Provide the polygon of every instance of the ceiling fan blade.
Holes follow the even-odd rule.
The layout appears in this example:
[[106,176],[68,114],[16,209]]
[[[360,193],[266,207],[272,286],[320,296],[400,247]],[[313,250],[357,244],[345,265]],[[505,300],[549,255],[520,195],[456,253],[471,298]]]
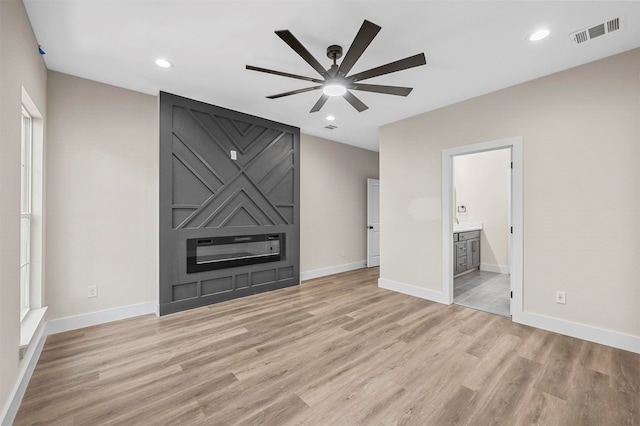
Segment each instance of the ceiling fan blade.
[[361,112],[369,108],[367,106],[359,99],[349,91],[348,91],[342,96],[359,112]]
[[426,64],[426,59],[424,53],[421,53],[416,55],[393,62],[374,68],[349,76],[352,81],[358,81],[368,79],[374,77],[399,71],[419,66]]
[[284,41],[323,77],[327,76],[327,72],[321,64],[313,56],[296,38],[289,30],[282,30],[274,32]]
[[317,112],[322,108],[327,101],[329,97],[328,95],[323,94],[314,105],[310,111],[310,113]]
[[392,95],[403,96],[407,96],[414,88],[394,86],[377,85],[354,83],[353,87],[350,88],[353,90],[357,90],[364,91],[373,92]]
[[275,99],[286,96],[302,93],[310,91],[317,90],[322,88],[322,86],[315,86],[313,87],[305,88],[287,92],[285,92],[273,95],[267,96],[267,98],[271,99]]
[[370,44],[381,29],[381,27],[369,21],[365,20],[344,57],[339,67],[338,71],[346,75],[352,68],[356,62]]
[[323,80],[297,75],[269,69],[252,66],[250,65],[246,65],[246,69],[265,73],[277,75],[285,77],[293,78],[312,82],[317,83],[323,83]]

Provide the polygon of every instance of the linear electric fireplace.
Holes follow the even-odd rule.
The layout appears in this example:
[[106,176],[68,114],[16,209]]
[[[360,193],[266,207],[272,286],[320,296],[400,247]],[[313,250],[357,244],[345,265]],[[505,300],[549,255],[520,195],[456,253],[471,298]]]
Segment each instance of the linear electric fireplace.
[[195,238],[187,240],[187,273],[192,273],[256,264],[280,261],[284,255],[284,234],[262,234],[260,235],[247,235],[207,238]]

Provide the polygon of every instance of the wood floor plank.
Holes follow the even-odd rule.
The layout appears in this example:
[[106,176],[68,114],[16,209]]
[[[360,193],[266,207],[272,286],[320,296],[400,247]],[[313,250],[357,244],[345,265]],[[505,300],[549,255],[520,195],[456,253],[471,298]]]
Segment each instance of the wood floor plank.
[[[205,421],[206,417],[200,408],[197,399],[215,390],[223,388],[236,381],[236,377],[229,373],[225,373],[219,376],[203,379],[196,379],[170,392],[165,393],[151,403],[138,405],[136,400],[131,401],[132,408],[121,411],[119,415],[111,416],[109,424],[144,424],[145,422],[157,424],[197,424]],[[80,423],[83,419],[77,419]]]
[[524,340],[522,345],[518,349],[518,355],[536,362],[546,363],[553,347],[557,335],[540,329],[535,329],[528,338]]
[[611,348],[611,377],[609,393],[607,396],[608,400],[608,406],[615,410],[615,415],[613,418],[622,425],[640,425],[640,356],[626,351]]
[[252,426],[257,425],[283,425],[289,423],[292,417],[308,408],[308,406],[295,394],[288,394],[283,398],[270,405],[247,419],[236,423],[240,425]]
[[521,403],[526,392],[536,380],[541,369],[541,365],[533,361],[520,357],[515,357],[509,361],[509,367],[499,379],[498,384],[490,391],[490,395],[485,403],[480,405],[475,416],[470,421],[471,424],[485,425],[495,425],[512,424],[517,411],[521,408]]
[[478,368],[473,371],[465,380],[464,385],[472,390],[491,389],[497,383],[500,376],[509,367],[509,361],[515,359],[516,355],[516,350],[522,340],[510,334],[502,334],[491,348],[484,356],[478,364]]
[[613,348],[598,344],[592,344],[588,345],[583,345],[583,352],[580,358],[580,366],[590,370],[599,372],[608,376],[612,373],[611,368],[612,364],[611,360]]
[[478,402],[477,392],[462,386],[448,400],[445,405],[434,414],[434,419],[433,424],[440,425],[454,425],[467,424],[472,414],[476,411]]
[[537,389],[560,398],[564,400],[568,400],[570,389],[570,380],[577,366],[584,342],[578,339],[567,337],[554,339],[553,345],[549,356],[549,360],[545,363],[545,371],[536,385]]
[[340,393],[346,393],[345,388],[349,387],[360,380],[361,377],[372,378],[372,370],[379,369],[381,365],[387,365],[389,360],[406,350],[407,346],[404,342],[397,341],[377,351],[371,351],[332,370],[330,374],[326,374],[316,375],[315,379],[299,386],[296,392],[309,406],[316,407],[318,404],[331,398],[338,398]]
[[[382,409],[381,405],[383,401],[387,402],[396,400],[404,394],[405,390],[384,380],[379,376],[372,376],[365,379],[354,379],[339,390],[321,401],[310,411],[312,415],[301,420],[295,419],[301,425],[310,425],[327,424],[332,425],[343,424],[347,425],[367,423],[360,423],[363,419],[370,418],[376,405],[378,410]],[[333,406],[342,406],[340,411],[332,410]],[[373,405],[372,401],[380,402]]]
[[15,425],[255,425],[437,425],[635,425],[640,426],[640,355],[512,323],[510,319],[455,305],[447,306],[378,288],[378,268],[369,268],[310,280],[301,285],[160,317],[148,315],[48,336],[15,420]]
[[[481,324],[486,323],[484,327],[476,329],[476,333],[472,334],[475,337],[471,343],[465,347],[465,351],[477,357],[482,358],[497,344],[499,339],[504,335],[506,329],[510,328],[509,321],[505,318],[496,315],[488,322],[479,321]],[[467,330],[466,325],[463,329]]]
[[564,419],[565,408],[567,404],[566,401],[533,388],[529,388],[525,396],[521,405],[521,409],[515,414],[513,421],[513,425],[565,426]]
[[578,367],[571,385],[574,390],[568,397],[567,404],[568,409],[564,412],[564,423],[585,425],[622,424],[613,421],[611,414],[607,412],[607,406],[609,402],[605,396],[608,394],[609,384],[609,377],[601,373]]

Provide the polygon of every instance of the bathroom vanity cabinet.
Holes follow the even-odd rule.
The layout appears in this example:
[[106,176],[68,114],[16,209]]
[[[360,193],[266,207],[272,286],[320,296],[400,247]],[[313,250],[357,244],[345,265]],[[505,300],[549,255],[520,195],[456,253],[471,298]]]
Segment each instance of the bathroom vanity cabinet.
[[475,231],[459,232],[453,233],[454,249],[454,275],[460,274],[471,269],[479,268],[480,264],[480,230],[473,230]]

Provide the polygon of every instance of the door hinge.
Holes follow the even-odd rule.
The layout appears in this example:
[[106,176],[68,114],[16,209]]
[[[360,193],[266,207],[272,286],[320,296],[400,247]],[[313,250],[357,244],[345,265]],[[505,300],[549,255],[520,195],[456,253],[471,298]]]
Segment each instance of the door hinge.
[[511,291],[510,294],[510,298],[513,298],[513,291]]
[[510,168],[513,169],[513,162],[510,163]]
[[510,227],[510,233],[513,234],[513,227]]

